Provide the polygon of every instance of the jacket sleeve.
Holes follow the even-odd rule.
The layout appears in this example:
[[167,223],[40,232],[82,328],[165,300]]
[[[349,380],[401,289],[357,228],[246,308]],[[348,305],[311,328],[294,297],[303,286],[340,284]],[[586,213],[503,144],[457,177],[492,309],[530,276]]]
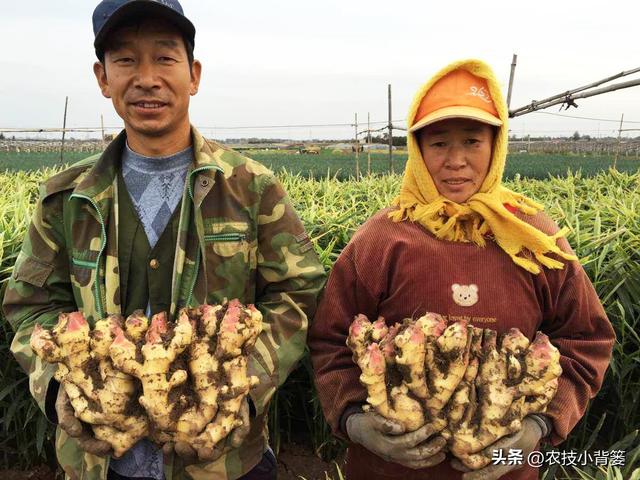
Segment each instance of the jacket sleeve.
[[346,344],[350,325],[355,316],[362,313],[373,319],[377,317],[378,299],[358,275],[356,265],[350,254],[352,244],[345,248],[334,265],[313,323],[310,329],[309,342],[316,386],[324,414],[334,434],[346,440],[345,424],[347,415],[359,411],[367,397],[367,391],[360,383],[359,378],[361,371],[352,358],[352,352]]
[[541,325],[541,330],[548,335],[551,341],[560,350],[562,373],[559,382],[557,393],[548,406],[545,414],[551,419],[554,428],[548,440],[554,445],[561,444],[584,415],[590,399],[594,398],[602,385],[611,357],[615,334],[591,282],[578,262],[572,262],[567,268],[573,271],[573,275],[567,275],[566,279],[557,290],[555,301],[555,316]]
[[258,234],[256,296],[256,306],[263,314],[263,330],[257,341],[249,362],[249,372],[259,378],[259,385],[250,392],[258,416],[263,412],[275,391],[285,380],[305,351],[308,324],[316,309],[318,296],[324,284],[325,273],[301,222],[283,188],[273,175],[268,175],[263,187],[258,214]]
[[29,376],[30,390],[39,407],[51,421],[57,421],[53,407],[58,385],[56,381],[51,382],[56,366],[44,362],[34,354],[30,347],[30,336],[35,324],[51,327],[57,322],[58,314],[62,311],[71,311],[76,310],[69,275],[68,258],[64,245],[61,209],[62,197],[59,195],[53,198],[39,200],[16,261],[5,291],[3,306],[4,317],[16,332],[11,345],[11,351],[22,368]]

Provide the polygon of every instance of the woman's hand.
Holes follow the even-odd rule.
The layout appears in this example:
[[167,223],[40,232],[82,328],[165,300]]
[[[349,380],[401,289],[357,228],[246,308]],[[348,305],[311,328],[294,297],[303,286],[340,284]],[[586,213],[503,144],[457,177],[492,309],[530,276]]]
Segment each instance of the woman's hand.
[[413,469],[419,469],[434,466],[444,460],[445,454],[441,451],[447,442],[439,435],[428,441],[425,441],[435,433],[431,425],[426,425],[413,432],[406,433],[403,426],[372,412],[366,413],[356,413],[349,416],[346,423],[347,434],[352,442],[360,444],[386,461],[400,464]]
[[[490,457],[499,456],[493,452],[502,450],[500,458],[508,458],[509,449],[522,450],[524,463],[531,452],[533,452],[542,436],[542,430],[539,424],[535,420],[525,417],[522,422],[522,429],[513,434],[502,438],[486,449],[484,451],[492,456]],[[497,480],[510,471],[516,470],[523,467],[523,464],[508,465],[506,464],[492,464],[476,471],[471,471],[455,458],[451,463],[452,467],[460,471],[467,472],[462,476],[463,480]]]

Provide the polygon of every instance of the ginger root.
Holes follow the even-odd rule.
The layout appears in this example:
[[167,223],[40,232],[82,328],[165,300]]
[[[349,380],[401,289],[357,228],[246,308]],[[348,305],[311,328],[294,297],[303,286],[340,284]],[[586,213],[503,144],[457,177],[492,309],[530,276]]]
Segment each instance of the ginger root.
[[[174,388],[185,383],[187,379],[187,372],[183,369],[178,369],[170,373],[171,366],[176,359],[191,343],[193,332],[192,325],[186,316],[180,315],[178,322],[174,325],[168,325],[166,313],[162,312],[153,316],[145,335],[146,342],[141,346],[128,337],[125,330],[116,327],[116,336],[109,349],[110,355],[116,368],[139,379],[142,385],[143,394],[138,400],[146,411],[154,429],[157,433],[156,439],[169,439],[175,428],[175,419],[173,413],[178,406],[175,402],[170,401],[169,395]],[[130,327],[137,332],[137,324]]]
[[[245,307],[237,300],[233,300],[213,313],[204,307],[200,320],[201,326],[199,330],[202,334],[199,339],[201,350],[208,347],[208,352],[197,356],[192,353],[189,369],[195,382],[200,409],[209,404],[216,384],[208,385],[212,376],[219,382],[220,390],[215,394],[219,400],[216,410],[207,410],[207,419],[210,420],[202,431],[202,422],[191,422],[191,430],[179,432],[183,438],[190,435],[192,445],[197,449],[213,449],[222,440],[228,436],[233,429],[242,425],[242,421],[239,417],[239,412],[251,388],[257,385],[259,378],[248,376],[248,368],[247,353],[254,345],[262,329],[262,314],[252,305]],[[222,314],[215,343],[215,351],[212,342],[214,330],[211,326],[215,318]],[[196,410],[187,411],[183,417],[197,418],[200,414]],[[222,361],[221,370],[218,366]],[[216,369],[209,370],[209,366]],[[208,372],[214,372],[213,376]],[[215,354],[209,353],[214,350]]]
[[59,364],[54,377],[62,384],[79,419],[91,425],[96,437],[109,443],[113,448],[115,458],[120,456],[147,434],[147,425],[146,416],[136,411],[129,412],[129,407],[137,392],[136,382],[132,377],[115,369],[108,355],[108,348],[113,338],[115,329],[120,327],[122,319],[118,316],[111,316],[98,322],[92,332],[81,312],[60,313],[57,325],[50,331],[36,325],[31,338],[31,345],[34,352],[46,361]]
[[259,379],[248,374],[249,354],[262,330],[262,314],[252,305],[244,306],[236,299],[223,304],[181,309],[176,322],[169,322],[164,312],[154,315],[150,323],[142,311],[136,311],[124,321],[120,315],[113,315],[101,320],[91,329],[81,312],[61,313],[56,326],[50,331],[36,324],[31,339],[32,350],[44,360],[58,365],[55,377],[62,384],[79,419],[91,425],[96,438],[109,442],[114,451],[114,456],[119,457],[141,439],[148,436],[157,443],[187,442],[199,450],[211,451],[242,423],[240,412],[252,387],[257,385]]
[[494,330],[477,328],[461,321],[448,324],[440,315],[429,313],[416,320],[409,319],[388,328],[381,317],[373,324],[363,315],[358,315],[351,325],[347,342],[361,371],[360,381],[368,392],[368,406],[387,418],[402,423],[407,431],[415,430],[428,423],[448,441],[448,450],[469,468],[479,469],[491,462],[490,446],[499,439],[520,429],[522,419],[530,413],[543,413],[555,394],[562,370],[559,363],[560,353],[540,331],[532,343],[515,327],[500,337]]

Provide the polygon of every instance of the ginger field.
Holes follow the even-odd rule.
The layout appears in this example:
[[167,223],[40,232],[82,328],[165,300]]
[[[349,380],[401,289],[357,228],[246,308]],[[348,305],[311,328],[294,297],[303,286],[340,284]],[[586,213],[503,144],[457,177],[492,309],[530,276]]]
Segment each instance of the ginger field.
[[[640,160],[623,159],[617,165],[626,172],[608,170],[610,159],[594,158],[515,155],[509,161],[507,185],[543,203],[553,219],[571,229],[568,238],[596,289],[616,331],[617,339],[611,364],[601,391],[591,404],[584,417],[561,448],[583,450],[607,449],[624,438],[618,448],[628,450],[630,463],[638,462],[640,455],[640,440],[634,433],[640,424],[640,411],[637,393],[640,385],[640,227]],[[377,210],[388,205],[398,191],[402,178],[398,175],[377,175],[357,180],[348,178],[353,171],[344,167],[353,163],[352,155],[293,155],[281,156],[263,153],[251,155],[276,170],[304,223],[323,264],[329,270],[357,228]],[[42,415],[30,397],[27,378],[19,369],[8,350],[12,335],[10,327],[0,319],[0,468],[30,466],[51,458],[52,427]],[[298,368],[274,397],[270,413],[271,441],[275,451],[292,438],[305,438],[312,450],[326,458],[333,458],[344,446],[331,436],[314,391],[309,357],[305,357]],[[4,286],[9,277],[32,213],[39,183],[55,171],[49,170],[6,172],[0,175],[0,189],[9,193],[0,205],[0,285]],[[375,158],[375,173],[380,174],[386,169],[387,156],[380,155]],[[402,159],[398,155],[397,168],[402,169]],[[14,153],[13,164],[21,163]],[[566,172],[580,170],[581,174]]]

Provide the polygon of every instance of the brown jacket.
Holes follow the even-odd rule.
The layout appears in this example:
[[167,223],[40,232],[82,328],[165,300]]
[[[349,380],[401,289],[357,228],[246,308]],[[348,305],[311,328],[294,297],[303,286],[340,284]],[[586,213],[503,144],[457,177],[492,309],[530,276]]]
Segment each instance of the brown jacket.
[[[562,374],[556,396],[548,407],[547,414],[553,421],[552,444],[557,445],[563,441],[583,415],[589,401],[599,390],[610,360],[615,334],[592,285],[578,261],[568,262],[563,270],[544,270],[537,276],[515,265],[505,252],[490,240],[484,249],[470,243],[440,241],[417,224],[409,222],[394,223],[387,218],[388,209],[377,213],[358,230],[335,264],[310,331],[309,340],[317,387],[324,412],[335,434],[345,438],[343,415],[348,408],[365,402],[367,395],[359,380],[360,371],[345,343],[350,324],[356,314],[363,313],[372,319],[383,316],[389,325],[428,311],[438,313],[453,321],[464,318],[474,325],[503,332],[517,326],[530,340],[539,329],[548,335],[561,354]],[[349,480],[362,477],[411,479],[415,471],[386,462],[359,446],[351,446],[348,459]],[[457,479],[461,474],[450,468],[448,460],[438,466],[419,471],[420,478]],[[524,220],[548,234],[557,233],[558,227],[544,213],[532,217],[519,215]],[[503,478],[518,480],[538,478],[536,469],[526,467]],[[472,285],[476,287],[475,298],[465,301],[455,294]],[[559,244],[566,252],[572,249],[563,238]]]

